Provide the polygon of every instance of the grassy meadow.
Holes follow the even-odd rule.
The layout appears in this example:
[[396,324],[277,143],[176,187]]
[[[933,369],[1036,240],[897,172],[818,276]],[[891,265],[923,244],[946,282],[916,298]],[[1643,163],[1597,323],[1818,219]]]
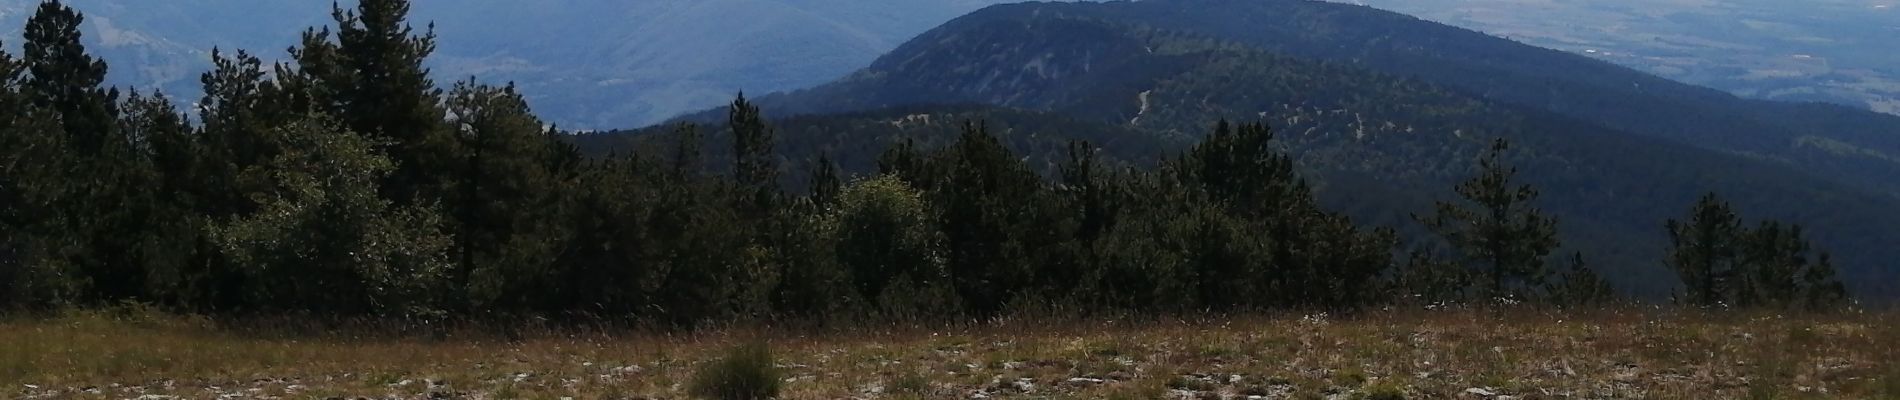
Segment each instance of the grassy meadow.
[[770,347],[781,399],[1073,398],[1078,399],[1556,399],[1589,398],[1900,399],[1900,318],[1890,314],[1799,316],[1708,314],[1649,309],[1572,313],[1531,311],[1384,311],[1346,317],[1319,315],[1266,315],[1141,320],[1018,318],[950,326],[887,326],[877,329],[826,329],[720,328],[690,333],[621,329],[561,328],[497,334],[491,330],[453,329],[440,334],[414,335],[373,328],[305,327],[265,320],[235,324],[204,319],[121,312],[81,312],[52,317],[16,318],[0,324],[0,398],[413,398],[690,399],[695,374],[737,345],[762,342]]

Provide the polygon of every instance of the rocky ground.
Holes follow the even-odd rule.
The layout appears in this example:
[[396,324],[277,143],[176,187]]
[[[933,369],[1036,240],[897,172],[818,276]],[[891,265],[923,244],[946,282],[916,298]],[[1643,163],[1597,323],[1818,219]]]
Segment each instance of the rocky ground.
[[97,316],[0,323],[0,379],[6,398],[70,398],[179,399],[686,398],[685,387],[699,366],[740,342],[763,338],[772,346],[784,383],[783,399],[1011,399],[1015,398],[1222,399],[1526,399],[1900,398],[1900,319],[1872,314],[1802,317],[1683,314],[1649,309],[1583,314],[1532,312],[1493,313],[1456,311],[1384,312],[1346,318],[1321,315],[1236,317],[1193,321],[1001,321],[954,328],[909,328],[793,334],[766,329],[737,329],[695,334],[543,334],[515,340],[453,336],[447,339],[355,338],[337,334],[312,337],[251,334],[201,321],[131,322]]

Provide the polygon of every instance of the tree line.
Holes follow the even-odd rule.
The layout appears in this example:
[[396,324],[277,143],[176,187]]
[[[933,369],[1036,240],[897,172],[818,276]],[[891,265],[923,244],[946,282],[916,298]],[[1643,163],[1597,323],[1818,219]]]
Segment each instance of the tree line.
[[[423,63],[436,46],[433,32],[410,27],[406,0],[370,0],[334,11],[335,26],[306,30],[286,61],[268,64],[246,52],[217,52],[189,114],[163,94],[124,93],[104,85],[107,67],[81,44],[81,14],[55,0],[42,3],[26,25],[22,56],[0,54],[0,304],[15,311],[147,303],[185,312],[237,315],[290,313],[427,319],[523,315],[610,317],[679,325],[734,318],[968,318],[1045,305],[1148,313],[1295,309],[1348,310],[1383,304],[1516,302],[1576,307],[1618,301],[1615,293],[1579,253],[1559,257],[1555,221],[1536,210],[1537,192],[1502,161],[1510,146],[1499,140],[1451,200],[1416,218],[1435,239],[1405,244],[1393,229],[1365,227],[1316,205],[1311,188],[1264,124],[1215,124],[1198,145],[1151,168],[1107,167],[1088,143],[1075,141],[1053,176],[1038,173],[979,122],[968,123],[955,143],[933,149],[905,142],[882,153],[874,173],[853,177],[823,157],[810,161],[804,190],[787,191],[775,129],[743,95],[728,107],[732,143],[708,143],[691,124],[678,127],[667,150],[588,158],[533,113],[518,89],[465,80],[441,89]],[[1826,256],[1812,249],[1799,227],[1770,221],[1752,229],[1712,194],[1683,221],[1666,224],[1674,249],[1666,262],[1686,283],[1678,301],[1693,305],[1828,309],[1850,301]],[[730,145],[732,165],[713,167],[704,159],[705,147]]]

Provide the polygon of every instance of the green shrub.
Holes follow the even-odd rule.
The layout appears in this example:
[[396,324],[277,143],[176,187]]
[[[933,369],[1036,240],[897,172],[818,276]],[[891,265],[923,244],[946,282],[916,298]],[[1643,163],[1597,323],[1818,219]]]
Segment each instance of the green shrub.
[[1400,386],[1388,383],[1380,383],[1372,386],[1367,389],[1360,398],[1367,400],[1405,400],[1404,391]]
[[1885,378],[1880,380],[1881,384],[1880,390],[1884,398],[1896,399],[1900,399],[1900,366],[1891,367]]
[[1368,380],[1366,373],[1362,370],[1355,368],[1348,368],[1350,369],[1337,370],[1333,372],[1333,379],[1336,384],[1347,387],[1358,387],[1364,385]]
[[1167,387],[1175,389],[1194,391],[1210,391],[1216,389],[1215,384],[1185,375],[1178,375],[1168,381]]
[[1823,340],[1820,334],[1811,327],[1802,326],[1804,327],[1796,327],[1788,329],[1788,340],[1791,344],[1800,345],[1804,345],[1818,343]]
[[1105,397],[1109,400],[1142,400],[1166,398],[1170,381],[1156,378],[1150,378],[1117,387],[1115,391]]
[[720,400],[752,400],[771,399],[778,395],[782,381],[769,348],[765,343],[751,343],[734,348],[723,358],[702,366],[693,377],[690,386],[692,394],[701,398]]
[[928,379],[922,375],[914,371],[905,374],[894,380],[891,385],[891,390],[893,393],[914,395],[926,395],[930,390],[930,383]]

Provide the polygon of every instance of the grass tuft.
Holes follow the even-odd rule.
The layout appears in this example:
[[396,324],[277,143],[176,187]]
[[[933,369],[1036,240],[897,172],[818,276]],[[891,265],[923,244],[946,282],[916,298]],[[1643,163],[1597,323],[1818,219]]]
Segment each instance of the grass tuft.
[[694,376],[690,385],[692,394],[701,398],[716,400],[763,400],[777,397],[781,389],[782,381],[769,347],[763,343],[756,342],[739,346],[730,350],[723,358],[702,366]]
[[1403,389],[1397,385],[1387,382],[1383,382],[1371,386],[1363,392],[1363,400],[1405,400],[1405,395]]
[[892,381],[890,390],[895,393],[920,396],[929,394],[930,390],[930,381],[922,375],[913,371],[905,374]]
[[1340,386],[1351,388],[1356,388],[1365,384],[1368,380],[1366,372],[1358,368],[1348,368],[1334,371],[1333,378],[1334,383]]

